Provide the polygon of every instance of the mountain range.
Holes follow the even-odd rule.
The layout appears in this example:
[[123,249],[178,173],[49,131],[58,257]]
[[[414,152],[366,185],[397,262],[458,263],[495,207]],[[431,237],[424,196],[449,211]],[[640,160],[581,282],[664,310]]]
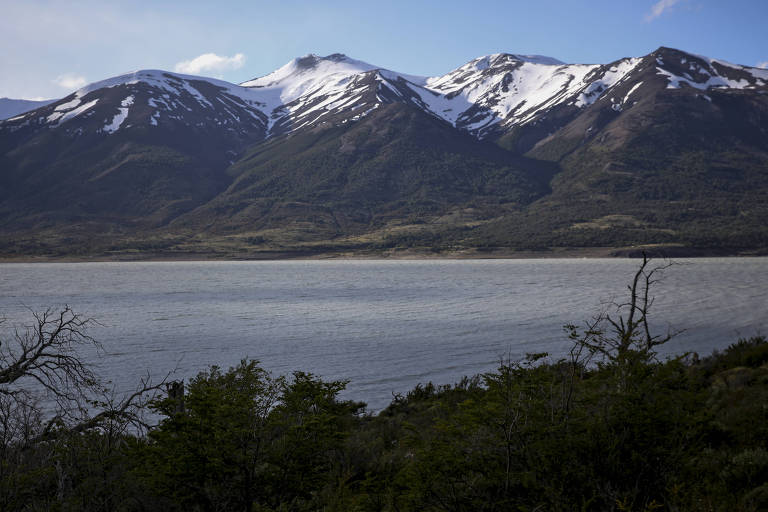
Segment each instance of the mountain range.
[[298,57],[271,74],[238,84],[158,70],[138,71],[93,83],[59,100],[30,106],[0,122],[0,256],[193,256],[252,257],[330,254],[380,254],[395,251],[484,254],[600,247],[620,251],[659,246],[673,252],[762,253],[768,246],[768,71],[662,47],[646,56],[601,64],[568,64],[539,55],[494,54],[478,58],[440,77],[423,77],[399,73],[341,55]]
[[55,100],[26,100],[20,99],[0,98],[0,120],[8,119],[54,102]]

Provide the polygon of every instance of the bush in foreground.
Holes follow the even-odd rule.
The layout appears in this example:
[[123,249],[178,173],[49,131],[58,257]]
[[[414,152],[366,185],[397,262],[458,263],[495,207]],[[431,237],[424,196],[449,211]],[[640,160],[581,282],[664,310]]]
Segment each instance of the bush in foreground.
[[[379,415],[366,414],[362,403],[338,398],[347,382],[326,380],[304,372],[275,377],[250,359],[226,370],[214,366],[183,385],[172,383],[163,394],[146,382],[122,400],[99,399],[99,388],[90,373],[84,373],[73,393],[57,388],[61,413],[45,420],[32,392],[17,385],[21,378],[34,376],[34,352],[15,351],[4,344],[0,378],[0,510],[185,511],[488,511],[581,510],[768,511],[768,340],[764,337],[744,339],[704,359],[688,355],[660,360],[655,349],[671,337],[653,335],[648,324],[650,286],[662,267],[650,268],[646,259],[630,284],[628,300],[595,317],[582,329],[566,327],[573,344],[567,357],[553,360],[548,354],[531,354],[519,361],[503,361],[495,371],[467,378],[454,385],[423,384],[396,398]],[[53,323],[38,322],[37,336],[21,336],[21,341],[71,349],[72,343],[91,342],[77,322],[71,338],[62,338],[54,316]],[[146,412],[153,412],[160,420],[149,425]],[[72,314],[66,309],[63,326]]]

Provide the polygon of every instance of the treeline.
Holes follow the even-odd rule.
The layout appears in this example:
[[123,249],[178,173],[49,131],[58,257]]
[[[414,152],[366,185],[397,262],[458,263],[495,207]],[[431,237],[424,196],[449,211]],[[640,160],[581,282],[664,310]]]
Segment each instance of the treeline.
[[[652,300],[645,291],[658,275],[644,264],[631,283],[629,299],[610,314],[599,315],[584,327],[566,326],[573,347],[563,359],[535,353],[517,361],[501,361],[497,370],[442,387],[427,383],[394,398],[388,407],[376,415],[366,413],[363,403],[339,398],[346,382],[328,381],[304,372],[276,377],[248,359],[228,371],[214,366],[183,385],[141,386],[136,397],[160,389],[149,401],[90,402],[103,412],[73,422],[61,414],[56,421],[46,420],[8,386],[0,386],[0,510],[119,511],[549,511],[768,511],[768,341],[764,336],[741,340],[721,352],[702,359],[693,354],[660,360],[655,351],[671,337],[651,334],[647,314]],[[8,366],[0,366],[0,385],[9,382]]]

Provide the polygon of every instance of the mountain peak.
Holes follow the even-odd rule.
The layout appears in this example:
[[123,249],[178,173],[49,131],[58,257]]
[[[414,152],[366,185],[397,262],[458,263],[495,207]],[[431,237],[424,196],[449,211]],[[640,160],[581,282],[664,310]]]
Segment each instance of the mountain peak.
[[683,87],[689,87],[701,90],[718,89],[760,89],[765,90],[768,85],[768,71],[762,69],[745,66],[714,58],[665,47],[661,47],[648,56],[655,59],[655,64],[658,74],[665,76],[668,82],[667,88],[676,89]]
[[530,55],[514,54],[503,53],[499,54],[495,54],[500,57],[534,64],[551,65],[564,65],[565,63],[555,58],[546,56],[538,55]]
[[310,69],[314,68],[322,62],[341,63],[347,62],[350,63],[358,62],[341,53],[335,53],[325,56],[321,56],[314,53],[310,53],[300,57],[296,58],[289,62],[289,66],[291,63],[297,69]]
[[280,68],[267,75],[244,82],[239,85],[244,87],[262,90],[266,94],[274,97],[274,103],[287,104],[304,94],[315,89],[342,81],[353,75],[375,70],[380,68],[362,61],[355,60],[339,53],[335,53],[324,57],[312,53],[292,60]]
[[271,73],[242,83],[241,85],[245,87],[263,88],[279,86],[287,81],[293,82],[300,76],[311,78],[325,77],[331,75],[349,75],[378,69],[378,67],[364,62],[353,59],[341,53],[335,53],[324,57],[312,53],[296,58]]
[[341,61],[350,60],[349,57],[344,54],[340,53],[335,53],[322,58],[325,60],[329,60],[338,62]]
[[475,71],[482,71],[487,69],[521,62],[533,64],[553,66],[559,66],[566,65],[561,61],[555,58],[538,55],[525,55],[505,53],[496,53],[478,57],[457,69],[462,70],[471,69]]
[[528,55],[505,53],[495,53],[474,59],[472,62],[476,62],[481,65],[488,67],[495,65],[502,65],[511,62],[524,62],[534,64],[559,66],[566,64],[556,58],[539,55]]

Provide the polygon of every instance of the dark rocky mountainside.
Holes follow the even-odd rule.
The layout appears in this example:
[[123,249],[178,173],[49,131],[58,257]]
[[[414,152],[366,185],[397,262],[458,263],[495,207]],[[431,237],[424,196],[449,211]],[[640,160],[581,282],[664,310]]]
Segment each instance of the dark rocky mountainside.
[[607,65],[570,65],[545,57],[498,54],[476,59],[442,77],[426,78],[400,74],[340,55],[302,57],[264,77],[238,84],[159,71],[141,71],[91,84],[65,98],[0,123],[0,253],[8,257],[37,255],[106,256],[203,254],[236,257],[283,254],[364,253],[402,249],[438,251],[550,250],[554,248],[662,246],[716,253],[755,253],[768,249],[768,71],[741,66],[662,47],[645,57],[623,59]]

